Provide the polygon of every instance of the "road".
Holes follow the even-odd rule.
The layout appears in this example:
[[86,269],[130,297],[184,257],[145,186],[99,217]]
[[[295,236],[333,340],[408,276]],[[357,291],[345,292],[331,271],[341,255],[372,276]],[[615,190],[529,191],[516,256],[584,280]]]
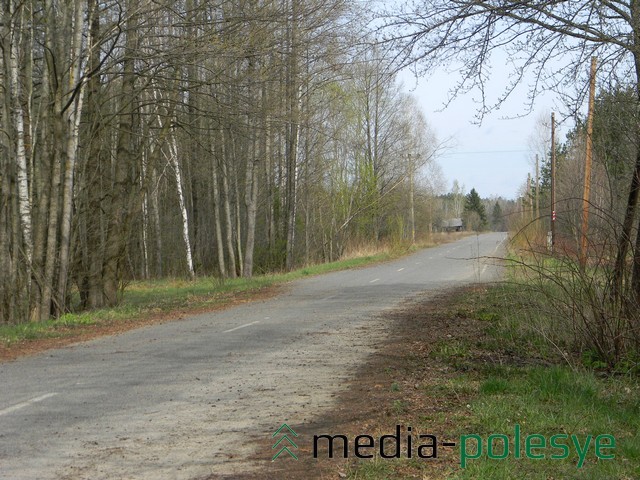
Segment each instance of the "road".
[[267,435],[284,422],[300,425],[319,415],[332,405],[333,398],[345,385],[351,371],[373,351],[375,343],[385,335],[384,311],[412,297],[465,283],[495,279],[500,269],[482,258],[496,255],[506,235],[496,233],[470,237],[379,265],[318,276],[291,283],[287,291],[278,297],[98,339],[0,365],[0,480],[40,479],[192,479],[214,474],[232,474],[252,468],[252,440]]

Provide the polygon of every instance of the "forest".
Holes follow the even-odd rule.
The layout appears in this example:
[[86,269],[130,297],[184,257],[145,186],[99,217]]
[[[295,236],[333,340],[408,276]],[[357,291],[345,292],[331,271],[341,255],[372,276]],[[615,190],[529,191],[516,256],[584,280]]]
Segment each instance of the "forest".
[[414,99],[400,89],[392,50],[376,42],[367,25],[368,12],[348,0],[92,1],[11,0],[2,4],[0,23],[0,121],[0,323],[39,321],[73,310],[114,306],[128,280],[172,276],[233,278],[339,259],[347,249],[365,243],[412,241],[417,233],[429,233],[443,214],[431,200],[444,189],[435,159],[441,146]]

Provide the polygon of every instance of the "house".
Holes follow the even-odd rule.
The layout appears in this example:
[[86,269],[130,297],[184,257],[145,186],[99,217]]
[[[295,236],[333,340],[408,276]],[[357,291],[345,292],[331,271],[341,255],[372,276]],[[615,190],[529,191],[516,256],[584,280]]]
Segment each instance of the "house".
[[444,220],[442,224],[442,230],[448,232],[456,231],[458,232],[463,230],[463,222],[461,218],[451,218],[453,219]]

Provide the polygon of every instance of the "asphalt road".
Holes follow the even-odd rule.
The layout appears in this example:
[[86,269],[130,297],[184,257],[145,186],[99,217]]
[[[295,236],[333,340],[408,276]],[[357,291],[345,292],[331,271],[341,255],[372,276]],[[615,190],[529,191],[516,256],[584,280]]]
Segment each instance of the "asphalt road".
[[292,283],[286,293],[272,299],[102,338],[0,365],[0,480],[39,479],[192,479],[214,474],[231,474],[252,469],[253,440],[273,431],[284,422],[300,425],[321,414],[344,385],[353,369],[373,351],[374,343],[385,335],[384,311],[414,296],[466,283],[496,279],[500,269],[483,257],[497,256],[506,234],[487,234],[424,250],[399,260],[370,267],[317,276]]

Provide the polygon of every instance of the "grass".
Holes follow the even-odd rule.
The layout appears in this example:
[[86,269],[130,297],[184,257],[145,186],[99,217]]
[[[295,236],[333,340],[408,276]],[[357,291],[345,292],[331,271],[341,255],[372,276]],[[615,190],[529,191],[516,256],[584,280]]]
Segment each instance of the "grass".
[[240,296],[257,294],[266,288],[309,276],[359,267],[391,259],[400,253],[379,252],[375,254],[348,259],[336,262],[311,266],[286,273],[257,276],[250,279],[241,278],[222,280],[218,278],[202,277],[191,281],[183,279],[167,279],[131,282],[123,292],[121,303],[117,307],[76,313],[68,313],[55,320],[25,323],[14,325],[0,325],[0,344],[9,347],[27,341],[51,338],[74,337],[81,328],[92,326],[131,322],[142,320],[155,316],[188,310],[214,309],[231,303]]
[[[476,326],[477,332],[445,339],[427,346],[431,371],[454,371],[449,375],[431,375],[425,388],[418,390],[419,398],[399,405],[396,399],[389,406],[392,417],[387,423],[410,422],[424,431],[435,432],[458,440],[458,447],[448,452],[447,466],[436,470],[433,463],[406,459],[387,463],[379,478],[515,479],[640,479],[640,377],[632,375],[607,374],[584,365],[579,356],[551,344],[545,339],[544,329],[553,327],[554,321],[532,298],[523,298],[517,286],[508,284],[490,287],[479,292],[467,291],[448,302],[441,313],[449,324],[463,318]],[[544,436],[548,443],[553,435],[567,435],[566,441],[556,441],[570,446],[568,459],[552,459],[552,455],[562,456],[565,450],[547,445],[544,459],[514,458],[516,424],[521,431],[520,449],[524,452],[526,436],[537,434]],[[477,434],[484,440],[482,457],[466,461],[465,469],[460,466],[461,435]],[[501,460],[487,458],[487,438],[494,434],[507,435],[509,442],[509,456]],[[600,435],[613,435],[616,448],[602,452],[615,455],[614,459],[598,459],[595,452],[595,438]],[[383,468],[377,465],[355,464],[349,478],[374,478],[369,471]],[[421,412],[421,406],[433,404],[449,398],[446,409],[428,414]],[[582,455],[582,466],[571,436],[583,447],[591,435],[588,451]],[[409,375],[417,375],[420,365],[408,354],[405,363],[414,370]],[[402,382],[395,371],[395,382]],[[498,442],[495,452],[502,452]]]
[[[485,437],[495,433],[508,435],[513,442],[515,424],[519,425],[523,435],[540,434],[548,438],[557,434],[573,434],[584,443],[588,436],[613,435],[617,441],[614,460],[598,460],[592,447],[588,452],[582,468],[577,467],[579,460],[573,448],[568,459],[550,459],[550,455],[559,455],[560,450],[548,448],[545,460],[516,459],[512,457],[502,460],[479,459],[469,463],[467,467],[453,477],[463,479],[486,478],[498,479],[521,478],[578,478],[611,479],[640,478],[640,382],[636,376],[605,375],[580,365],[580,361],[561,349],[558,344],[550,345],[545,329],[553,329],[554,319],[538,308],[535,301],[516,301],[519,295],[517,285],[494,286],[486,295],[470,297],[472,317],[486,324],[487,339],[480,346],[496,357],[510,355],[513,361],[474,367],[472,376],[480,383],[471,405],[467,430]],[[447,361],[454,366],[459,359],[453,357]]]
[[362,461],[354,467],[347,471],[349,478],[356,480],[384,480],[393,478],[393,472],[392,463],[377,456],[372,461]]
[[484,458],[470,463],[456,478],[636,478],[640,473],[640,439],[637,433],[640,429],[639,407],[637,386],[631,391],[632,382],[624,389],[625,380],[599,378],[589,371],[576,372],[564,366],[532,367],[521,369],[505,369],[501,372],[494,371],[482,382],[477,398],[471,405],[473,420],[471,430],[485,438],[492,434],[499,433],[514,436],[515,425],[519,425],[523,435],[540,434],[548,438],[557,434],[575,435],[584,446],[588,436],[611,434],[617,439],[616,460],[597,460],[594,449],[588,450],[583,467],[578,469],[579,459],[573,448],[570,457],[564,460],[552,460],[548,456],[561,453],[558,449],[549,448],[546,452],[547,458],[543,461],[525,459],[497,461]]

